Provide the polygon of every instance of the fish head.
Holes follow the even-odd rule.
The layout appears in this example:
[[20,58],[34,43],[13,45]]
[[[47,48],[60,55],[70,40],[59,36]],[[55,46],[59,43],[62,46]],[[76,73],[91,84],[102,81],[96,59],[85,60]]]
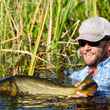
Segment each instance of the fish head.
[[92,79],[87,79],[85,80],[79,84],[76,88],[76,96],[78,92],[78,94],[82,94],[82,97],[83,95],[87,97],[90,96],[94,96],[95,92],[96,93],[98,86],[96,82]]

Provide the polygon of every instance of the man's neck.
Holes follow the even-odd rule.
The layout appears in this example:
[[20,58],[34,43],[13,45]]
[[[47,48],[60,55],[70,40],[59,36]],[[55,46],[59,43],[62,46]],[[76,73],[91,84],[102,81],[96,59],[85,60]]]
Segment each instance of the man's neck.
[[89,68],[88,73],[94,75],[97,73],[97,67],[95,66],[89,66]]

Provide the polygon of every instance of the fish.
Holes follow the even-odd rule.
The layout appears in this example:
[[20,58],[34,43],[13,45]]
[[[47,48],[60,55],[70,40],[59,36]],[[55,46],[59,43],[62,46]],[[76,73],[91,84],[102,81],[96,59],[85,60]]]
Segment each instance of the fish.
[[51,80],[45,78],[41,78],[37,79],[36,78],[32,76],[27,76],[19,75],[17,76],[12,76],[4,78],[0,80],[0,94],[11,96],[13,97],[18,96],[25,94],[30,94],[40,96],[40,95],[49,96],[57,96],[70,97],[75,96],[76,93],[79,92],[83,94],[88,97],[89,96],[93,96],[97,90],[97,84],[93,79],[88,76],[76,87],[72,85],[70,86],[61,85],[60,83],[60,85]]

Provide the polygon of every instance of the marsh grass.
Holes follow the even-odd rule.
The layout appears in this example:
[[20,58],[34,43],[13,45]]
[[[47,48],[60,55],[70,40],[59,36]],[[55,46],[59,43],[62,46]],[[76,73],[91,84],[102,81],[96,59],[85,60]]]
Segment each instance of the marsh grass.
[[102,0],[46,0],[0,0],[0,73],[1,77],[8,75],[22,74],[31,75],[39,73],[44,73],[48,76],[47,74],[56,73],[57,77],[60,78],[62,77],[62,73],[64,69],[66,69],[70,68],[77,69],[83,66],[84,65],[83,61],[81,61],[80,57],[77,51],[78,47],[77,42],[75,42],[75,39],[78,35],[78,28],[82,20],[83,20],[88,17],[98,15],[103,16],[109,19],[110,21],[109,12],[110,14],[110,10],[109,8],[110,2],[106,0],[100,1]]

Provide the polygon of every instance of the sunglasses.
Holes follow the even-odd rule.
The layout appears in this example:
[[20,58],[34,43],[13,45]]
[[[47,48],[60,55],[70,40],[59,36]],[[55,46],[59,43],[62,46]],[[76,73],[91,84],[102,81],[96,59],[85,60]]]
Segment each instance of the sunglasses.
[[80,47],[84,47],[87,43],[89,46],[96,47],[100,45],[100,41],[96,42],[91,42],[83,40],[82,40],[78,42]]

